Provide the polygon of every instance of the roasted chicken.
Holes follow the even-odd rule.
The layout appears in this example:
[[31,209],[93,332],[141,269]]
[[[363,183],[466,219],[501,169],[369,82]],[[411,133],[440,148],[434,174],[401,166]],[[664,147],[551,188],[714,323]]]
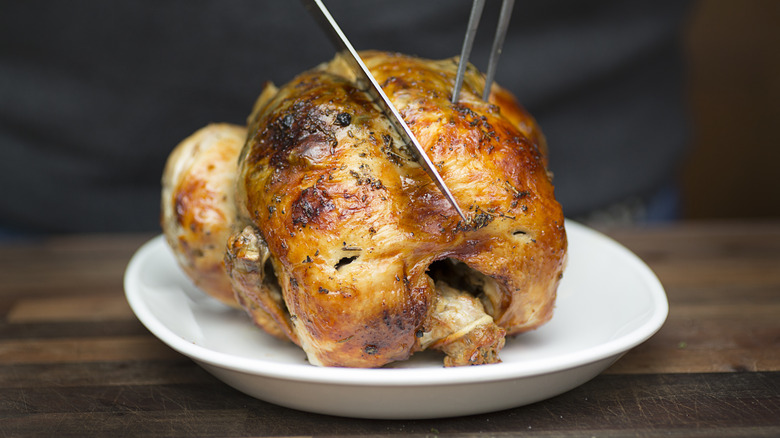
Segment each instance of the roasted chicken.
[[245,309],[256,324],[275,336],[300,344],[311,364],[327,366],[375,367],[406,359],[423,348],[443,351],[445,366],[497,363],[506,337],[539,327],[551,318],[566,255],[564,220],[547,168],[545,140],[534,120],[507,91],[494,84],[488,103],[481,99],[484,77],[470,66],[458,104],[450,103],[457,60],[432,61],[393,53],[370,51],[361,56],[422,145],[469,218],[465,222],[449,204],[339,57],[300,75],[279,89],[267,84],[248,120],[248,129],[224,125],[212,125],[179,145],[170,157],[163,180],[163,229],[185,272],[209,294]]

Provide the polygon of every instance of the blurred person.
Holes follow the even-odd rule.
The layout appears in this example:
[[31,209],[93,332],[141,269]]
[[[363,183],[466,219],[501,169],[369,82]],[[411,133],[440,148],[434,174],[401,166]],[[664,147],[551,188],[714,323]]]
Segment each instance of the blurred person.
[[[73,1],[31,0],[22,2],[2,1],[0,5],[0,184],[5,189],[0,204],[0,230],[5,233],[127,232],[159,230],[160,179],[167,156],[177,143],[210,121],[243,124],[266,80],[282,85],[297,74],[333,57],[334,49],[298,1],[218,0]],[[556,194],[567,217],[587,221],[650,221],[675,219],[678,209],[675,179],[688,140],[683,99],[683,66],[679,38],[689,5],[681,1],[549,0],[516,3],[495,81],[512,91],[539,123],[548,140]],[[356,48],[396,51],[433,59],[459,55],[472,2],[468,0],[425,1],[403,0],[381,1],[331,0],[328,7]],[[491,1],[486,4],[471,61],[484,72],[501,2]]]

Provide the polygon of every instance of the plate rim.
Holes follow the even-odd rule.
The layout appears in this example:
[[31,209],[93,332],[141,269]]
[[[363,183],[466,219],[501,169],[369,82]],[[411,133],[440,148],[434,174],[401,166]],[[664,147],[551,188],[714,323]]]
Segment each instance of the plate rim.
[[570,353],[522,363],[508,362],[467,367],[385,368],[355,368],[319,367],[307,364],[284,364],[259,358],[238,357],[231,354],[215,351],[182,338],[157,319],[141,296],[139,283],[144,260],[162,247],[172,255],[163,235],[157,235],[143,244],[132,256],[125,271],[124,284],[126,298],[135,315],[151,333],[171,348],[196,361],[242,373],[300,382],[376,387],[399,386],[436,386],[501,381],[550,374],[587,365],[617,355],[621,355],[650,338],[662,327],[668,316],[669,308],[668,300],[662,284],[654,272],[635,254],[608,236],[579,223],[567,219],[565,225],[568,233],[574,231],[602,241],[613,251],[626,260],[648,288],[652,306],[650,317],[640,326],[609,341]]

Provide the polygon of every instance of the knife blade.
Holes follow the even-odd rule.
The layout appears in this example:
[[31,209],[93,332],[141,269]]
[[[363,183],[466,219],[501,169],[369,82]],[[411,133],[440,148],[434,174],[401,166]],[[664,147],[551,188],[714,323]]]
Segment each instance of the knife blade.
[[452,194],[421,145],[403,119],[398,111],[389,99],[380,86],[321,0],[301,0],[308,11],[314,18],[349,65],[366,90],[389,120],[400,136],[403,141],[410,145],[417,161],[430,177],[459,215],[464,221],[468,221]]

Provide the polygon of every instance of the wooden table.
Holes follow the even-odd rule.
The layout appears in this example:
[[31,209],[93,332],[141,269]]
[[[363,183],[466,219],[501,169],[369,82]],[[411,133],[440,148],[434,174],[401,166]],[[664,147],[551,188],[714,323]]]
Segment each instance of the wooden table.
[[408,434],[419,436],[457,435],[598,436],[780,436],[780,222],[688,223],[655,228],[603,230],[643,258],[656,272],[667,290],[671,308],[666,325],[652,338],[626,355],[603,374],[564,395],[524,407],[478,416],[418,421],[375,421],[332,417],[295,411],[260,401],[233,390],[157,340],[139,323],[124,300],[122,276],[131,254],[152,235],[100,235],[56,237],[0,244],[0,436],[230,436],[385,435]]

